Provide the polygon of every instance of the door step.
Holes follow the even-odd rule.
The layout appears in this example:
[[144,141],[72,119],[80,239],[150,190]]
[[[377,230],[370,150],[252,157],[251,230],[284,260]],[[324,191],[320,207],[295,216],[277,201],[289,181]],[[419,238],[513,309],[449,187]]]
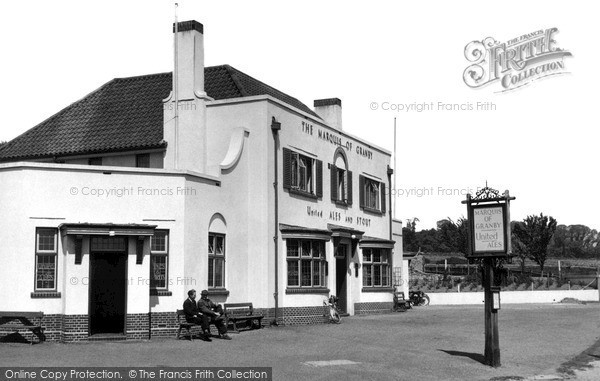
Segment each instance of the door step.
[[123,341],[127,339],[126,335],[122,334],[95,334],[90,336],[89,335],[88,341]]

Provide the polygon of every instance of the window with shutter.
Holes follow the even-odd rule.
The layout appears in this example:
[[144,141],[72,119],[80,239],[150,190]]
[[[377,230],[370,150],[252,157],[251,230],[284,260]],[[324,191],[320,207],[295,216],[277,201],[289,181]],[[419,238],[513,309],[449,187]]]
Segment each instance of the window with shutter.
[[385,213],[386,209],[385,195],[386,195],[384,183],[359,175],[360,198],[361,208],[367,211]]
[[382,182],[380,185],[381,191],[381,197],[380,195],[381,201],[381,212],[384,213],[386,212],[386,193],[385,188],[386,190],[385,183]]
[[349,200],[349,192],[352,192],[348,185],[349,179],[348,163],[343,149],[339,148],[335,152],[333,162],[331,165],[331,198],[336,204],[347,205],[351,204],[351,200]]
[[338,168],[337,173],[338,195],[338,201],[341,202],[345,203],[346,201],[346,170],[342,169],[343,168]]
[[337,179],[337,168],[333,163],[330,167],[331,181],[331,187],[330,185],[331,191],[331,200],[335,202],[336,201],[338,200],[338,196],[337,192],[338,188]]
[[283,188],[286,189],[290,189],[291,187],[292,168],[291,167],[291,152],[288,148],[283,148]]
[[315,160],[316,166],[315,164],[316,174],[316,196],[320,198],[322,197],[323,193],[323,187],[322,183],[323,181],[323,177],[322,170],[323,172],[322,165],[322,161],[320,160]]
[[364,176],[360,175],[359,176],[359,206],[362,208],[366,207],[365,206],[365,180]]
[[305,196],[309,196],[313,198],[322,197],[322,161],[303,155],[283,147],[283,187],[291,192]]
[[352,173],[351,171],[347,171],[346,173],[347,177],[346,185],[347,193],[347,203],[350,205],[352,205],[353,192],[351,191],[353,190],[352,185]]

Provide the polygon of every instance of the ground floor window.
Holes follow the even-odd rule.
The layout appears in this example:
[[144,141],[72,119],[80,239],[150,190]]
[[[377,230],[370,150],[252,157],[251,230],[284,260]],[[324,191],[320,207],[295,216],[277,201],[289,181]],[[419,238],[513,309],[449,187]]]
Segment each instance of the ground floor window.
[[386,287],[390,286],[390,276],[389,259],[390,251],[389,249],[369,248],[362,249],[363,255],[363,287]]
[[287,284],[291,287],[325,287],[327,283],[325,252],[325,242],[318,240],[305,240],[287,239]]
[[208,256],[209,260],[208,267],[208,288],[221,288],[225,287],[224,281],[225,275],[225,235],[213,233],[209,233],[209,239]]
[[168,262],[169,240],[169,235],[167,230],[156,230],[154,234],[151,238],[150,263],[151,272],[150,277],[150,282],[151,288],[159,290],[164,290],[168,289]]
[[56,290],[57,256],[57,245],[58,247],[57,234],[58,230],[55,228],[38,228],[36,231],[36,243],[35,284],[35,291],[41,291]]

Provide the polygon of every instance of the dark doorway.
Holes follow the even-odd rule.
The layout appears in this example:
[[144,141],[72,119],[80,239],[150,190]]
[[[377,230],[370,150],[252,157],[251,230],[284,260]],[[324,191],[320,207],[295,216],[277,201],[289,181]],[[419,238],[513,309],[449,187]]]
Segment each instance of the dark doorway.
[[125,327],[126,305],[126,297],[127,255],[124,253],[116,253],[104,252],[102,253],[93,253],[90,257],[90,307],[89,316],[90,334],[123,334]]
[[344,244],[339,244],[336,251],[336,295],[338,298],[338,307],[341,312],[345,313],[347,309],[347,258],[348,246]]

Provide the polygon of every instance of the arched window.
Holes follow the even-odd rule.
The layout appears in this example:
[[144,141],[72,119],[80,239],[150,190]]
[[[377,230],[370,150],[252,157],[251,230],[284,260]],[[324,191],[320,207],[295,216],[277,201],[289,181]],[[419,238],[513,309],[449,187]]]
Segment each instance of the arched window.
[[225,219],[221,214],[217,213],[211,219],[209,227],[208,246],[208,288],[225,288],[225,272],[226,238],[227,227]]
[[342,148],[339,148],[334,155],[334,160],[330,167],[331,171],[331,200],[338,204],[351,205],[352,203],[352,173],[348,168],[347,158]]

